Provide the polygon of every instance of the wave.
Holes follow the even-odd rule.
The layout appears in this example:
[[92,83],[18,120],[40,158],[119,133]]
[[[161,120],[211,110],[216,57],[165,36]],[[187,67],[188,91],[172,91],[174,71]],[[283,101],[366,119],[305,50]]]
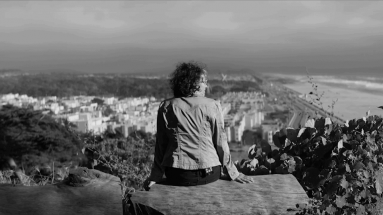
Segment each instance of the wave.
[[337,84],[346,85],[350,87],[354,87],[358,88],[360,87],[364,88],[371,89],[383,90],[383,84],[378,83],[369,81],[361,80],[353,80],[335,79],[321,79],[317,81],[321,83],[330,83]]
[[[372,115],[381,115],[383,111],[377,107],[382,106],[383,96],[383,78],[369,77],[344,77],[329,75],[313,76],[309,76],[313,82],[319,87],[317,89],[312,87],[312,83],[309,83],[309,77],[302,75],[299,77],[295,77],[297,83],[288,85],[284,85],[302,94],[307,94],[315,89],[319,95],[324,94],[320,98],[323,107],[327,110],[327,107],[337,116],[343,119],[351,119],[358,117],[365,116],[366,112],[370,110]],[[313,98],[316,98],[314,94]]]
[[310,80],[314,83],[331,85],[334,86],[338,86],[342,88],[346,87],[349,88],[361,89],[361,90],[365,89],[366,90],[374,90],[383,91],[383,78],[371,77],[349,76],[345,77],[339,76],[321,76],[315,75],[317,76],[291,76],[292,79],[293,77],[296,81],[305,82],[309,82]]

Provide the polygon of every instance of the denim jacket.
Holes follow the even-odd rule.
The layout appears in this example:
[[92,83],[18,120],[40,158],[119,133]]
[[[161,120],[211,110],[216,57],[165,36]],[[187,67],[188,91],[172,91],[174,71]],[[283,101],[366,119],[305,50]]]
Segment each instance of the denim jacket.
[[161,180],[164,174],[165,167],[170,167],[188,170],[203,169],[219,165],[223,165],[221,176],[227,174],[233,180],[240,175],[232,160],[224,128],[224,121],[221,106],[219,102],[209,98],[196,96],[194,97],[184,97],[167,99],[161,103],[158,111],[157,122],[157,132],[154,161],[149,179],[157,182]]

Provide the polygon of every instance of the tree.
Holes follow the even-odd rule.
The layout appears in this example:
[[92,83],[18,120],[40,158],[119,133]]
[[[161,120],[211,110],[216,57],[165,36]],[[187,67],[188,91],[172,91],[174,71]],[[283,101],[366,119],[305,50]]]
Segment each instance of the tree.
[[135,139],[142,139],[146,140],[151,134],[140,130],[136,130],[138,131],[134,131],[129,134],[129,137],[131,137]]
[[103,110],[103,115],[108,116],[109,116],[115,112],[116,111],[113,111],[108,105],[108,108],[107,106],[105,110]]
[[98,106],[103,106],[104,104],[104,100],[103,100],[99,98],[96,97],[90,101],[93,103],[97,103]]
[[212,87],[211,94],[225,94],[227,90],[223,87],[219,85],[215,85],[217,86]]

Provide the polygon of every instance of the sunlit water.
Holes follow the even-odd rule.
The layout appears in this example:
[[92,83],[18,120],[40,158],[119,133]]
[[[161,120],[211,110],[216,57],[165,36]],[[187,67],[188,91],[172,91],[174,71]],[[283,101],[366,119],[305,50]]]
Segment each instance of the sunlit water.
[[[371,115],[383,115],[383,110],[378,108],[379,106],[383,106],[383,79],[371,77],[347,77],[325,76],[311,76],[313,83],[309,83],[310,79],[306,76],[287,76],[295,79],[297,83],[291,84],[287,84],[284,86],[304,94],[308,94],[315,91],[312,84],[317,85],[317,92],[320,96],[323,92],[323,95],[320,99],[323,108],[329,111],[333,111],[335,115],[346,120],[364,117],[369,110]],[[330,108],[334,102],[334,109]],[[314,99],[317,97],[313,96],[310,98]]]

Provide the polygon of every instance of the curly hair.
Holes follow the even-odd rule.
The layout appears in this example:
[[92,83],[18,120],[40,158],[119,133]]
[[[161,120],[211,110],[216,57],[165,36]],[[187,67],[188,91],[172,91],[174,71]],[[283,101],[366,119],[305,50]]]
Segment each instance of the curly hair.
[[207,73],[205,69],[204,70],[205,66],[199,63],[192,61],[185,63],[186,62],[178,63],[175,70],[170,76],[169,83],[175,97],[187,97],[192,96],[195,92],[199,90],[199,82],[202,75]]

